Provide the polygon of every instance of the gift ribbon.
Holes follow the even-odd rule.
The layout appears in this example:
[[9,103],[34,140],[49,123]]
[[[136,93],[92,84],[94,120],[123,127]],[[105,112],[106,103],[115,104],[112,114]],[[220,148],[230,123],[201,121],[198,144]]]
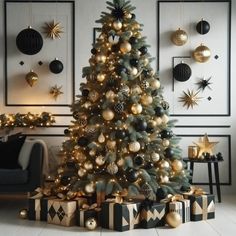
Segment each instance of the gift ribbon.
[[167,197],[167,198],[161,200],[160,202],[165,203],[179,201],[184,200],[184,199],[183,195],[177,194],[173,195],[169,194]]
[[190,191],[183,193],[185,195],[194,195],[199,196],[204,195],[208,192],[206,192],[201,188],[196,187],[192,186],[190,187]]
[[41,219],[40,215],[41,211],[41,200],[39,199],[35,199],[35,220],[40,220]]

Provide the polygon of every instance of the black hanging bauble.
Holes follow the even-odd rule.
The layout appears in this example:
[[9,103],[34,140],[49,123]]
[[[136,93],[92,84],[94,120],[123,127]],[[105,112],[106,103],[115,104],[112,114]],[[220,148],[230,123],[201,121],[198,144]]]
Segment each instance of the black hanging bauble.
[[184,82],[188,80],[191,76],[192,72],[190,67],[185,63],[181,63],[177,65],[173,68],[173,76],[177,81]]
[[142,73],[145,77],[149,76],[149,71],[147,70],[143,70]]
[[63,70],[63,63],[59,60],[56,58],[56,59],[50,62],[49,67],[50,71],[55,74],[58,74],[62,72]]
[[79,113],[76,111],[74,111],[72,115],[75,120],[76,118],[76,121],[79,117]]
[[91,52],[94,56],[97,52],[98,51],[94,48],[93,49],[92,47]]
[[131,168],[127,170],[126,173],[126,177],[129,182],[134,182],[138,179],[138,175],[139,176],[137,171]]
[[165,129],[161,131],[160,134],[162,139],[168,139],[172,138],[173,134],[173,132],[168,130],[165,130]]
[[147,126],[147,122],[145,120],[139,119],[135,122],[134,126],[136,131],[141,132],[146,130]]
[[114,52],[118,52],[120,49],[120,44],[118,43],[119,44],[115,44],[111,46],[111,51]]
[[30,55],[34,55],[38,53],[42,48],[43,44],[43,39],[40,33],[37,31],[29,27],[29,28],[23,30],[17,35],[16,42],[17,48],[24,54]]
[[156,116],[160,117],[164,115],[164,109],[162,107],[158,106],[154,108],[155,114]]
[[154,128],[152,124],[153,123],[148,123],[147,125],[146,132],[149,133],[153,133],[154,132]]
[[126,136],[126,131],[124,130],[117,130],[115,134],[116,138],[119,139],[124,139]]
[[94,106],[93,108],[92,106],[91,113],[91,114],[96,115],[97,115],[101,114],[101,110],[98,106]]
[[116,69],[117,74],[120,75],[123,73],[126,73],[127,71],[126,67],[122,66],[123,65],[118,65]]
[[141,53],[141,55],[145,55],[148,51],[147,47],[144,46],[139,49],[139,50]]
[[64,176],[62,176],[60,182],[63,186],[65,186],[69,184],[71,179],[70,176],[66,175]]
[[130,60],[130,65],[136,67],[138,66],[139,60],[134,58]]
[[137,155],[134,159],[134,161],[135,165],[140,166],[144,164],[144,157],[139,155]]
[[119,102],[115,104],[114,107],[114,111],[119,114],[123,112],[124,111],[124,107],[123,103]]
[[196,29],[198,33],[203,35],[208,33],[210,30],[210,24],[206,21],[202,19],[202,20],[197,23],[196,28]]
[[169,148],[165,149],[164,153],[165,157],[170,159],[171,158],[174,156],[174,152],[173,149]]
[[162,187],[158,188],[156,192],[156,196],[157,200],[165,199],[167,197],[168,193],[167,189]]
[[150,161],[146,163],[145,168],[146,169],[152,169],[154,166],[153,162],[150,162]]
[[82,91],[82,95],[83,97],[87,97],[89,94],[89,90],[87,89],[83,89]]
[[131,19],[134,19],[132,20],[136,19],[136,15],[134,14],[133,13]]
[[69,135],[70,134],[70,130],[69,129],[65,129],[64,132],[65,135]]
[[132,37],[129,39],[129,43],[133,45],[133,44],[137,44],[138,43],[138,39],[136,37]]
[[79,138],[78,141],[78,145],[82,147],[86,147],[88,145],[89,141],[86,137],[83,136]]
[[70,160],[66,162],[66,166],[70,169],[75,169],[76,167],[76,163],[74,161],[70,161]]

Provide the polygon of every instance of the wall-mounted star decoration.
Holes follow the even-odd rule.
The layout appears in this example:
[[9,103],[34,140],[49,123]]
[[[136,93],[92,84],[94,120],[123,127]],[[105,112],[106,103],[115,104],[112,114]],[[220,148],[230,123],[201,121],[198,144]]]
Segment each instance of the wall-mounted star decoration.
[[211,77],[207,79],[202,78],[201,80],[200,78],[200,81],[196,83],[198,85],[198,89],[202,90],[202,91],[206,90],[204,89],[207,88],[211,89],[210,84],[213,84],[210,82],[211,78]]
[[65,33],[61,30],[64,28],[60,26],[61,23],[59,22],[55,23],[54,19],[52,22],[48,23],[46,21],[44,28],[43,26],[44,32],[48,38],[54,39],[58,38],[59,39],[61,38],[60,34]]
[[192,142],[199,148],[198,155],[198,157],[202,155],[204,153],[210,153],[208,154],[213,155],[213,149],[215,145],[219,143],[220,142],[210,142],[207,134],[205,134],[204,137],[200,138],[199,137],[199,141],[195,143],[196,142]]
[[65,94],[61,91],[62,87],[63,86],[58,87],[56,84],[55,86],[51,87],[50,92],[49,92],[56,101],[59,95],[60,97],[61,94]]
[[196,92],[192,90],[188,90],[187,92],[183,91],[183,95],[184,94],[182,97],[178,97],[180,98],[179,102],[183,102],[183,106],[185,107],[186,106],[188,110],[190,106],[192,108],[196,105],[198,105],[198,102],[201,98],[202,100],[202,97],[198,97],[198,92],[199,94],[200,90],[196,91]]

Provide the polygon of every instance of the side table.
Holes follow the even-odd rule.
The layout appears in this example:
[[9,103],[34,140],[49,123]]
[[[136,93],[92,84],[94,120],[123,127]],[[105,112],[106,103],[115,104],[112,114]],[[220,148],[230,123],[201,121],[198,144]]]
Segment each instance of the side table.
[[[217,192],[218,202],[221,202],[221,194],[220,183],[219,172],[219,168],[218,163],[223,161],[224,160],[220,160],[214,159],[216,160],[205,160],[193,159],[185,158],[182,160],[188,164],[189,163],[190,163],[190,167],[191,173],[190,172],[191,177],[193,177],[194,165],[194,163],[200,163],[207,164],[208,166],[209,185],[209,189],[211,194],[213,194],[213,190],[212,175],[212,165],[214,165],[215,178],[216,184],[216,188]],[[192,184],[192,178],[190,181],[190,184]]]

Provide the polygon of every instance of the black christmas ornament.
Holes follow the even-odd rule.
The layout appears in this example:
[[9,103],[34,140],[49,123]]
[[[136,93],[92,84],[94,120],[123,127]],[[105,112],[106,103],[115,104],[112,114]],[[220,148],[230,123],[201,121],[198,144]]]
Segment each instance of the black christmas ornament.
[[114,111],[119,114],[123,112],[124,111],[124,107],[123,103],[119,102],[115,104],[114,107]]
[[138,178],[138,172],[135,170],[131,168],[127,170],[126,173],[126,177],[129,182],[135,182]]
[[183,63],[181,63],[177,65],[173,68],[173,76],[176,80],[180,82],[184,82],[188,80],[191,76],[192,72],[190,66],[185,63],[181,62]]
[[40,33],[30,27],[28,28],[23,30],[17,35],[16,42],[17,47],[23,54],[30,55],[34,55],[38,53],[42,48],[43,44],[43,39]]
[[86,137],[83,136],[79,138],[78,141],[78,145],[82,147],[86,147],[88,145],[89,141]]
[[173,134],[173,132],[168,130],[165,130],[165,129],[161,131],[160,134],[161,138],[164,139],[168,139],[172,138]]
[[169,103],[165,101],[162,101],[161,104],[164,110],[168,110],[169,108]]
[[135,20],[136,19],[136,15],[134,14],[133,13],[131,19]]
[[56,57],[55,60],[51,61],[49,65],[49,68],[52,73],[57,74],[61,73],[63,70],[63,64],[60,60],[59,61]]
[[149,71],[147,70],[143,70],[142,74],[146,77],[149,76]]
[[120,44],[119,43],[117,44],[112,45],[111,50],[113,52],[118,52],[120,49]]
[[69,129],[65,129],[64,132],[65,135],[69,135],[70,133]]
[[106,83],[106,86],[112,88],[117,87],[118,82],[117,79],[111,77],[111,78],[108,79]]
[[149,133],[153,133],[154,132],[154,128],[151,122],[147,124],[146,132]]
[[139,60],[135,58],[134,58],[130,60],[130,65],[136,67],[138,66]]
[[223,160],[222,152],[221,154],[220,152],[216,154],[217,160],[221,161],[222,160]]
[[164,109],[162,107],[158,106],[154,108],[155,114],[156,116],[160,117],[164,115]]
[[157,200],[165,199],[166,198],[168,194],[168,190],[165,188],[162,187],[158,188],[156,192],[156,196]]
[[70,160],[66,162],[66,166],[70,169],[75,169],[76,167],[76,163],[74,161]]
[[85,88],[85,89],[82,90],[82,95],[83,97],[87,97],[89,94],[89,90]]
[[116,69],[117,74],[120,75],[123,73],[126,73],[127,71],[126,67],[122,66],[123,65],[118,65]]
[[197,23],[196,28],[196,29],[198,33],[203,35],[208,33],[210,30],[210,24],[206,21],[202,19],[202,20]]
[[91,52],[94,56],[97,52],[98,51],[94,48],[93,49],[92,47]]
[[174,156],[174,152],[173,149],[169,148],[168,148],[166,149],[165,149],[164,153],[165,157],[170,159]]
[[146,163],[145,168],[146,169],[152,169],[154,166],[153,162],[150,162],[150,161]]
[[69,184],[71,179],[70,176],[66,175],[64,176],[62,176],[60,182],[63,186],[65,186]]
[[124,139],[126,136],[126,131],[124,130],[117,130],[115,134],[116,138],[119,139]]
[[141,52],[141,55],[145,55],[148,51],[147,47],[143,46],[138,50]]
[[140,155],[137,155],[134,159],[134,163],[135,165],[140,166],[144,164],[144,157]]
[[79,119],[79,113],[76,111],[74,111],[72,115],[74,119],[77,119],[75,120]]
[[201,81],[197,82],[198,88],[199,90],[200,88],[203,92],[207,86],[210,90],[211,89],[210,84],[213,84],[209,81],[211,80],[211,76],[210,78],[206,79],[203,78],[199,80]]
[[146,121],[141,119],[137,119],[137,120],[134,125],[136,131],[141,132],[146,130],[147,126],[147,122]]
[[138,43],[138,39],[136,37],[132,37],[129,39],[129,43],[133,45],[133,44],[137,44]]
[[92,106],[91,112],[93,115],[97,115],[101,114],[101,110],[98,106],[94,106],[93,108]]

